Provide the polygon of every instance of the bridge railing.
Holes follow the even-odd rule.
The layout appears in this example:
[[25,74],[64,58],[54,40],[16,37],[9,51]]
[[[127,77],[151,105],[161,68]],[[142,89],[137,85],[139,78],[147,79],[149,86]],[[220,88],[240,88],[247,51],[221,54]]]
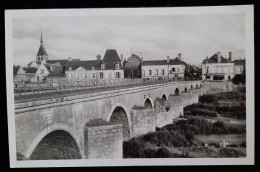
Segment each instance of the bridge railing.
[[136,86],[150,85],[154,84],[170,82],[164,78],[157,79],[159,78],[151,78],[147,79],[141,78],[135,79],[125,78],[123,79],[114,79],[90,80],[92,79],[86,80],[75,81],[59,80],[54,80],[46,82],[40,82],[22,83],[14,82],[14,93],[16,102],[23,102],[32,101],[50,98],[55,98],[86,93],[90,93],[109,90],[115,89],[126,88]]

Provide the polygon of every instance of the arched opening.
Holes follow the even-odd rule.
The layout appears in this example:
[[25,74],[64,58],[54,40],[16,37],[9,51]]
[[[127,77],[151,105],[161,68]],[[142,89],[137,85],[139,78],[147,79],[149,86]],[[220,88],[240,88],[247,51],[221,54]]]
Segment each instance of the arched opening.
[[187,88],[185,86],[184,92],[188,92]]
[[167,100],[167,98],[165,94],[163,94],[162,97],[163,100]]
[[144,104],[144,107],[148,109],[153,109],[151,101],[147,98]]
[[56,159],[82,159],[79,148],[76,142],[72,136],[67,132],[62,130],[55,130],[50,133],[43,138],[39,143],[32,153],[30,157],[31,160],[37,160]]
[[174,96],[175,95],[179,96],[180,94],[179,89],[177,87],[175,90]]
[[196,88],[198,88],[198,84],[196,84]]
[[191,89],[193,89],[193,85],[191,85]]
[[130,138],[130,129],[128,120],[125,110],[121,107],[116,107],[113,112],[110,118],[110,122],[112,122],[118,124],[122,124],[123,134],[123,140],[126,140]]

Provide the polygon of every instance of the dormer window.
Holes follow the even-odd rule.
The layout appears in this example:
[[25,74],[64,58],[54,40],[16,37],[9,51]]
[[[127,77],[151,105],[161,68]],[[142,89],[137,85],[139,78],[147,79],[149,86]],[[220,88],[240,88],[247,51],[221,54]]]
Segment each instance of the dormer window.
[[101,69],[105,69],[105,64],[101,64]]
[[119,64],[115,64],[115,69],[119,69]]
[[95,70],[95,67],[91,67],[92,70]]
[[72,70],[72,67],[69,67],[69,70]]

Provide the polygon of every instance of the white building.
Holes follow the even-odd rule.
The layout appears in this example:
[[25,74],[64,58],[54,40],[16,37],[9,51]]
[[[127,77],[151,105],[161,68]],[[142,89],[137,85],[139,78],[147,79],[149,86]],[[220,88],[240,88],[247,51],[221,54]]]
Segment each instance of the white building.
[[115,49],[108,49],[105,54],[103,59],[102,61],[100,55],[99,57],[98,55],[96,60],[79,61],[69,61],[65,72],[67,81],[78,81],[83,80],[110,79],[117,79],[124,78],[124,72],[121,61]]
[[221,55],[221,52],[218,52],[212,56],[211,57],[204,60],[202,64],[202,79],[205,80],[232,80],[232,79],[234,76],[234,62],[232,62],[232,54],[233,53],[229,52],[229,59],[225,58]]
[[178,55],[179,56],[174,59],[170,59],[168,55],[167,60],[157,60],[147,61],[143,61],[142,66],[142,78],[166,78],[170,80],[178,78],[184,78],[185,66],[185,65],[182,61],[180,52]]
[[245,70],[245,59],[241,59],[239,60],[234,60],[234,73],[237,74],[242,74]]

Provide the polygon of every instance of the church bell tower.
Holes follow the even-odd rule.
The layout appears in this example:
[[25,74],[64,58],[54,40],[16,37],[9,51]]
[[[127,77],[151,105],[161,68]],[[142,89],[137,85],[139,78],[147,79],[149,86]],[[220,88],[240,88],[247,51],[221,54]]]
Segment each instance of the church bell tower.
[[41,33],[40,47],[36,56],[36,60],[37,62],[41,62],[45,63],[48,59],[48,56],[45,50],[43,43],[42,34],[42,30]]

